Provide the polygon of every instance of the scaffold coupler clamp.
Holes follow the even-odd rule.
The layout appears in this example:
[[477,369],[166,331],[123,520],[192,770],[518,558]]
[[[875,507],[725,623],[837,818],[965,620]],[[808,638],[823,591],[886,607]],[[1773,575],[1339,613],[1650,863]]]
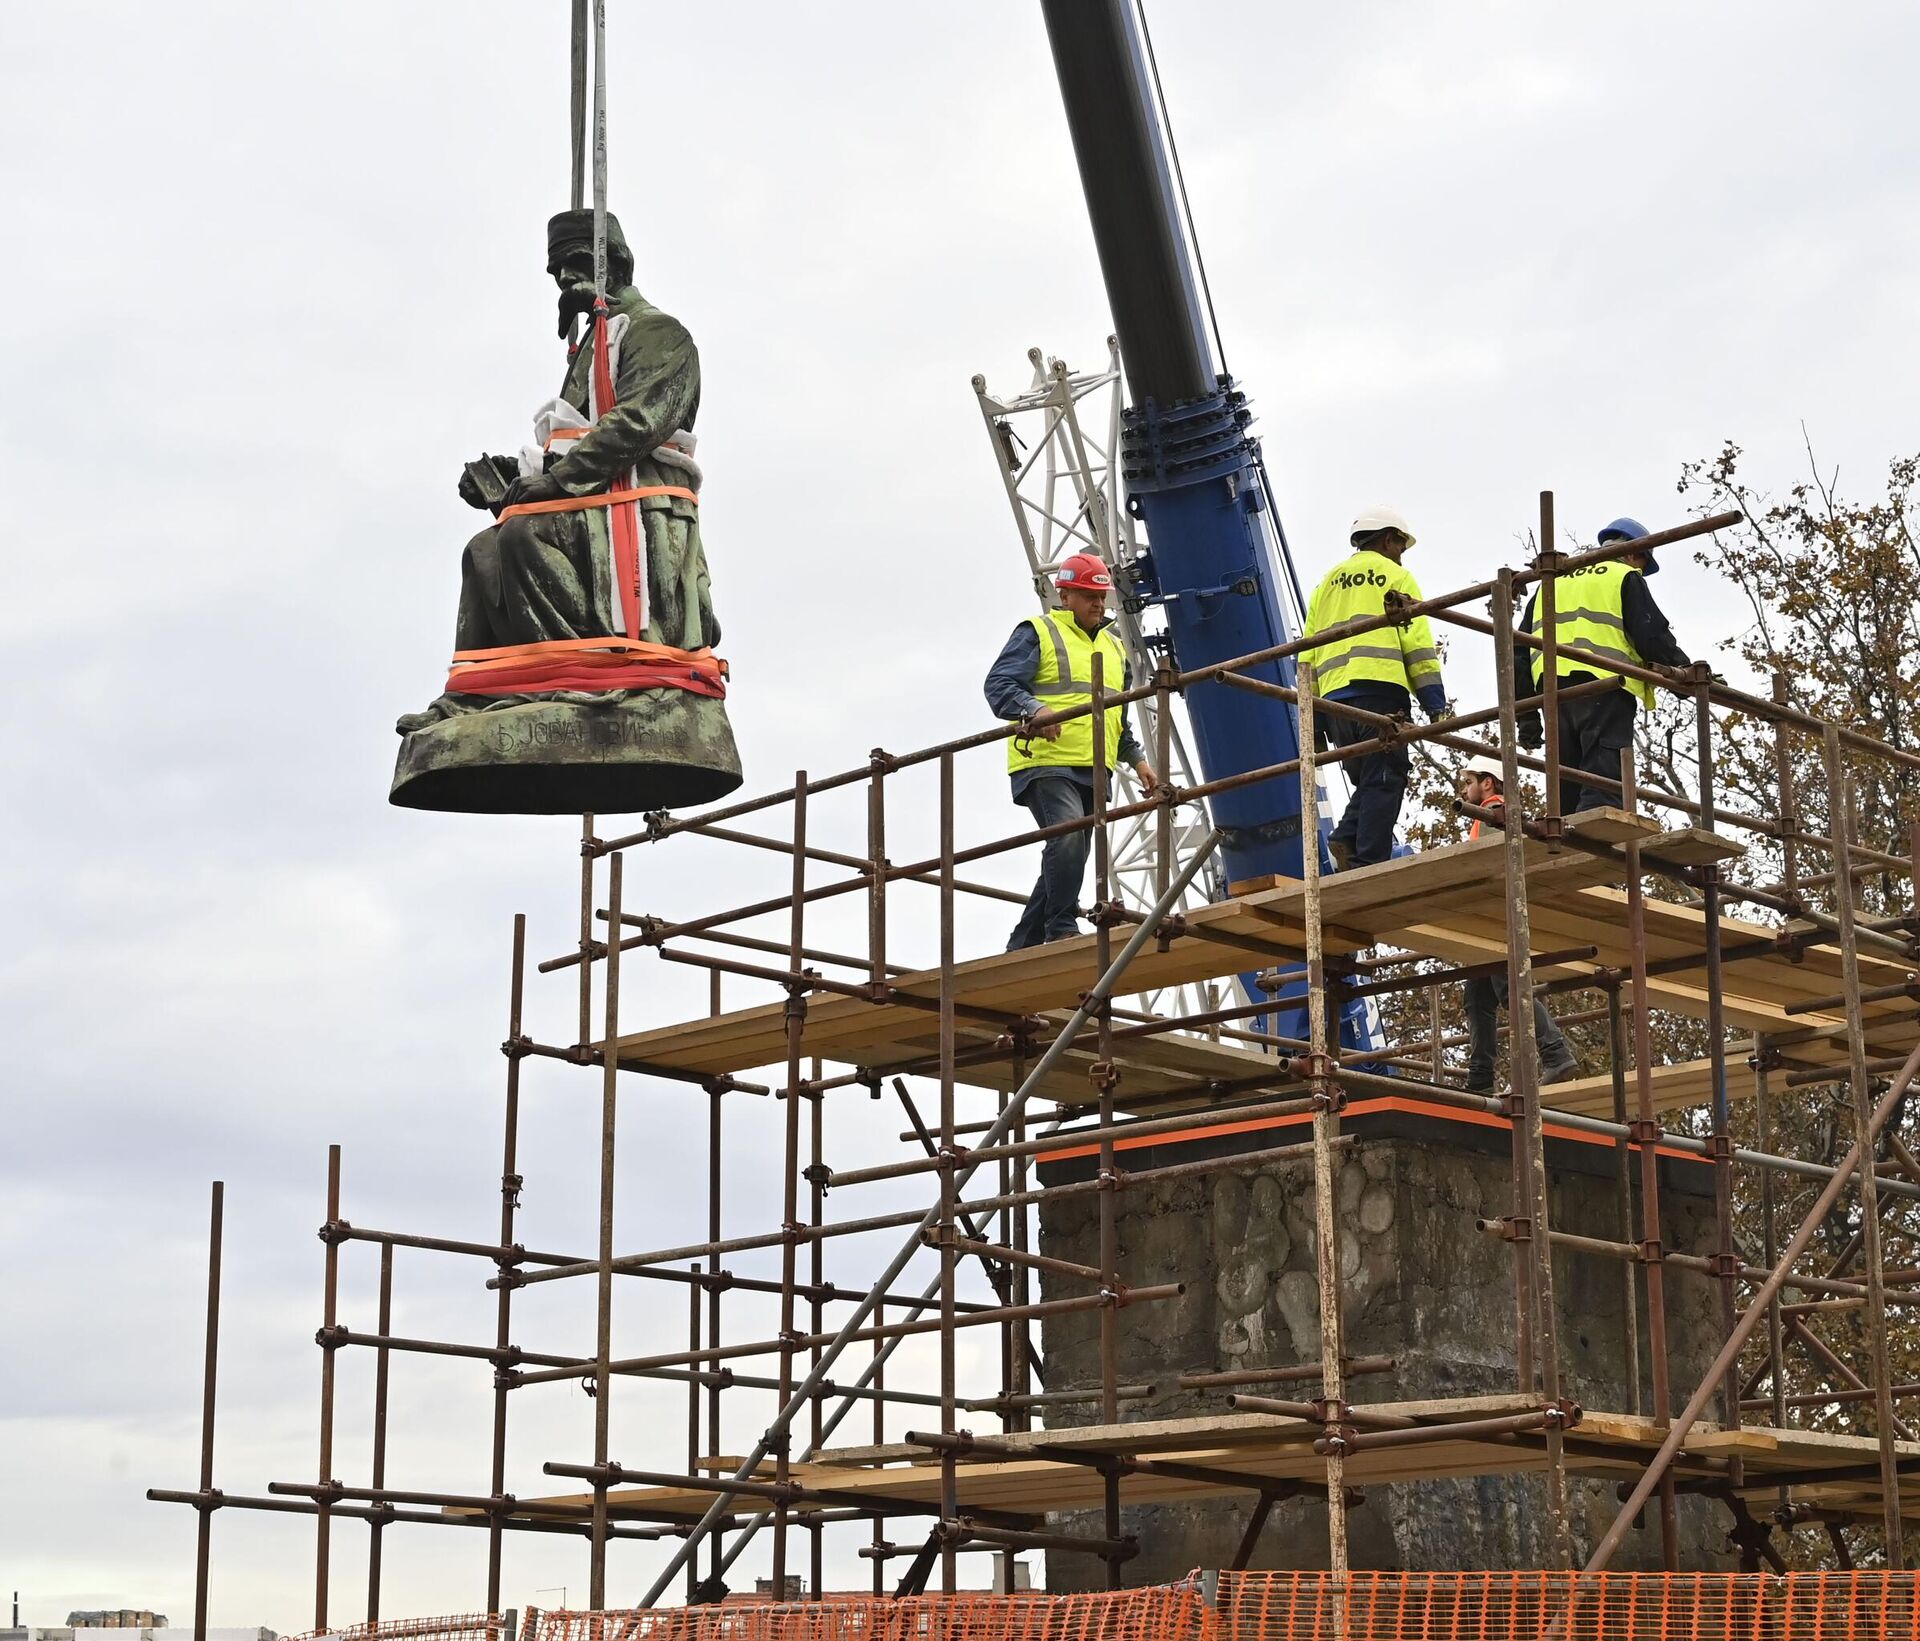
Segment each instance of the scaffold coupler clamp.
[[1503,1240],[1518,1243],[1530,1243],[1533,1236],[1533,1217],[1524,1215],[1504,1215],[1491,1222],[1498,1225]]
[[529,1056],[533,1048],[533,1039],[528,1035],[523,1033],[503,1040],[500,1046],[502,1054],[511,1061],[516,1061]]
[[348,1341],[349,1330],[342,1325],[337,1324],[330,1326],[323,1326],[315,1331],[315,1341],[324,1351],[331,1352],[343,1347]]
[[1288,1065],[1289,1072],[1309,1085],[1311,1099],[1321,1111],[1336,1114],[1346,1106],[1346,1094],[1334,1078],[1336,1064],[1331,1056],[1322,1051],[1292,1057]]
[[832,1181],[832,1170],[826,1163],[814,1163],[806,1166],[801,1172],[803,1180],[810,1185],[817,1186],[823,1193],[830,1189]]
[[1089,1064],[1087,1074],[1090,1082],[1096,1090],[1103,1094],[1110,1092],[1121,1083],[1121,1070],[1112,1060],[1096,1059]]
[[1395,589],[1388,589],[1383,595],[1383,614],[1399,626],[1405,626],[1414,619],[1414,602],[1403,593]]
[[651,811],[645,815],[644,838],[646,842],[654,842],[667,835],[671,825],[672,818],[668,810]]
[[352,1229],[350,1222],[343,1218],[326,1221],[318,1229],[317,1235],[322,1242],[330,1246],[339,1246],[348,1240]]
[[1568,1398],[1559,1398],[1545,1404],[1542,1410],[1548,1424],[1563,1429],[1571,1428],[1581,1423],[1584,1416],[1583,1407],[1577,1402]]

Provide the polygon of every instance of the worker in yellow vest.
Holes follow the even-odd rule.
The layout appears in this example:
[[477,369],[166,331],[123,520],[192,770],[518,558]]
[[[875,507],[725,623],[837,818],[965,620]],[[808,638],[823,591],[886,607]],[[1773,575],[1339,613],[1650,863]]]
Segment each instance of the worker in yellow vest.
[[[1610,561],[1584,566],[1557,577],[1555,588],[1556,642],[1636,665],[1691,666],[1645,583],[1659,568],[1651,550],[1641,550]],[[1625,678],[1621,689],[1558,702],[1561,778],[1553,810],[1562,815],[1621,803],[1620,793],[1573,778],[1581,770],[1620,779],[1622,750],[1632,744],[1637,703],[1653,706],[1653,686],[1644,680]],[[1520,699],[1538,695],[1544,668],[1540,649],[1516,645],[1514,686]],[[1606,675],[1603,668],[1560,651],[1555,671],[1563,683],[1576,684]],[[1624,516],[1609,523],[1597,535],[1597,545],[1639,540],[1649,533],[1638,521]],[[1545,741],[1538,710],[1521,716],[1517,733],[1521,746],[1536,751]],[[1538,635],[1540,628],[1537,588],[1522,614],[1521,630]]]
[[[1448,710],[1441,665],[1430,624],[1423,615],[1403,626],[1387,626],[1320,644],[1306,652],[1314,667],[1317,694],[1376,714],[1406,718],[1416,695],[1430,720]],[[1416,542],[1407,521],[1394,509],[1376,506],[1360,513],[1350,529],[1351,555],[1328,572],[1311,595],[1307,620],[1308,638],[1360,617],[1381,615],[1389,591],[1418,602],[1422,596],[1416,581],[1401,565],[1402,554]],[[1404,744],[1344,761],[1354,794],[1328,841],[1338,867],[1371,865],[1390,858],[1394,832],[1410,775],[1410,756]],[[1315,719],[1331,746],[1342,747],[1375,737],[1375,726],[1328,711]]]
[[[1498,1010],[1508,1004],[1509,987],[1506,972],[1471,977],[1465,984],[1464,1005],[1470,1034],[1466,1092],[1484,1094],[1493,1092]],[[1580,1063],[1538,994],[1533,1004],[1535,1041],[1541,1084],[1555,1084],[1579,1076]],[[1470,757],[1457,785],[1460,797],[1469,804],[1505,813],[1502,761],[1485,753]],[[1482,823],[1476,816],[1468,834],[1472,840],[1482,836]]]
[[[984,688],[988,704],[999,719],[1022,721],[1030,731],[1009,739],[1008,765],[1014,801],[1030,810],[1039,829],[1082,818],[1093,812],[1096,715],[1089,712],[1062,722],[1054,714],[1091,703],[1094,656],[1102,657],[1102,688],[1116,693],[1129,686],[1126,656],[1105,612],[1114,581],[1109,567],[1093,553],[1075,553],[1061,563],[1054,579],[1062,607],[1023,620],[1015,629],[988,674]],[[1046,839],[1039,877],[1006,949],[1013,950],[1077,935],[1079,899],[1091,837],[1090,827]],[[1100,714],[1107,770],[1123,763],[1132,767],[1144,788],[1153,789],[1158,780],[1131,728],[1124,707],[1109,707]]]

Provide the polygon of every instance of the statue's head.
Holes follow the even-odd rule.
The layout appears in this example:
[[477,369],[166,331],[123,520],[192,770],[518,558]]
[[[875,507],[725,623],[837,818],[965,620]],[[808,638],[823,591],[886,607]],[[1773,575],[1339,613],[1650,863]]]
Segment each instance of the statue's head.
[[[547,269],[560,291],[560,332],[566,335],[573,315],[591,310],[594,291],[594,214],[591,208],[561,212],[549,220]],[[632,284],[635,260],[615,215],[606,214],[607,254],[607,288],[611,294]]]

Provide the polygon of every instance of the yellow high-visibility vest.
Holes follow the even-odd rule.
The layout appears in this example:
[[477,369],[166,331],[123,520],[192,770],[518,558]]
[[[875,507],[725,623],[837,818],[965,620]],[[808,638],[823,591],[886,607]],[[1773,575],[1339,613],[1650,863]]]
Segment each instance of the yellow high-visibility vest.
[[[1348,685],[1366,682],[1394,684],[1415,694],[1423,685],[1442,683],[1442,670],[1430,623],[1423,615],[1403,626],[1383,627],[1319,645],[1306,652],[1315,669],[1315,692],[1325,695]],[[1385,555],[1362,549],[1334,567],[1318,584],[1309,603],[1307,637],[1360,617],[1381,615],[1389,590],[1417,602],[1423,597],[1412,575]]]
[[[1556,675],[1563,677],[1576,672],[1606,677],[1606,671],[1597,662],[1568,656],[1563,646],[1574,645],[1603,657],[1645,667],[1646,662],[1627,634],[1623,611],[1623,586],[1631,567],[1615,559],[1578,568],[1555,579],[1555,637],[1560,649],[1556,655]],[[1653,705],[1653,686],[1644,680],[1623,677],[1624,686],[1650,710]],[[1543,652],[1533,649],[1531,668],[1536,691],[1544,675]],[[1528,630],[1537,636],[1541,631],[1541,606],[1537,591]]]
[[[1030,690],[1050,712],[1088,705],[1092,701],[1093,657],[1102,656],[1102,689],[1110,695],[1122,691],[1126,680],[1126,654],[1109,626],[1089,635],[1069,611],[1060,608],[1028,619],[1039,637],[1040,660]],[[1090,769],[1094,766],[1093,714],[1088,713],[1063,723],[1057,740],[1035,737],[1030,743],[1015,736],[1008,741],[1008,770],[1013,774],[1040,767],[1077,767]],[[1123,712],[1118,706],[1103,711],[1106,767],[1112,769],[1119,750]]]

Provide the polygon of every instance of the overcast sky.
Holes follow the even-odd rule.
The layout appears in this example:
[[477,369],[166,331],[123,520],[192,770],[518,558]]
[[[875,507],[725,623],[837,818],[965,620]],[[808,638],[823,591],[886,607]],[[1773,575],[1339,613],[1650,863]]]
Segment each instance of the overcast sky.
[[[495,1231],[509,918],[526,911],[536,958],[565,949],[577,887],[571,822],[424,816],[387,807],[395,715],[430,699],[447,657],[467,513],[453,493],[463,459],[516,445],[561,372],[542,226],[567,190],[565,6],[559,3],[0,4],[0,323],[10,699],[4,845],[5,1128],[0,1131],[0,1595],[18,1585],[29,1624],[129,1603],[191,1620],[192,1512],[143,1502],[146,1486],[195,1484],[207,1181],[229,1181],[219,1485],[313,1479],[325,1144],[343,1144],[349,1219],[480,1239]],[[1302,578],[1317,578],[1365,502],[1397,504],[1422,537],[1408,566],[1435,591],[1512,560],[1544,486],[1582,536],[1616,512],[1676,523],[1679,466],[1736,439],[1756,480],[1780,489],[1802,474],[1801,427],[1857,489],[1919,443],[1914,275],[1920,224],[1911,82],[1920,18],[1909,4],[1314,6],[1158,0],[1151,16],[1231,365],[1253,397]],[[649,296],[689,324],[703,355],[704,524],[751,789],[982,727],[979,675],[1030,596],[968,383],[1022,386],[1030,344],[1090,364],[1110,327],[1038,11],[1026,4],[617,4],[611,6],[611,186]],[[636,1080],[623,1103],[622,1247],[690,1240],[701,1218],[705,1097]],[[394,1366],[392,1484],[485,1491],[488,1390],[483,1366],[408,1356]],[[538,1064],[527,1075],[525,1240],[589,1249],[598,1083]],[[306,1628],[313,1542],[308,1523],[229,1512],[216,1518],[214,1622]],[[387,1613],[469,1611],[481,1601],[484,1536],[396,1527],[389,1536]],[[396,1331],[490,1341],[483,1269],[402,1253]],[[662,852],[631,857],[628,904],[673,914],[777,882],[781,866]],[[509,1489],[542,1491],[541,1460],[591,1457],[591,1405],[570,1386],[517,1397]],[[620,1385],[612,1450],[628,1464],[677,1461],[679,1392]],[[585,1550],[540,1537],[511,1543],[508,1601],[584,1599]],[[728,1224],[768,1225],[776,1119],[739,1108]],[[1730,634],[1738,610],[1679,562],[1656,587],[1695,653]],[[527,1297],[522,1343],[590,1350],[588,1293]],[[344,1355],[337,1474],[364,1482],[370,1364]],[[670,1343],[684,1326],[681,1290],[624,1297],[618,1344]],[[863,1157],[898,1123],[853,1092],[830,1117],[830,1160]],[[654,1020],[702,1003],[698,979],[647,959],[632,1007]],[[1016,819],[990,760],[962,768],[973,838]],[[360,1616],[365,1532],[337,1532],[335,1617]],[[374,1257],[350,1247],[342,1319],[372,1330]],[[531,1029],[571,1040],[566,979],[535,987]],[[612,1597],[636,1598],[662,1552],[617,1546]],[[743,1400],[720,1445],[742,1452],[766,1415]],[[818,835],[858,836],[852,807],[823,806]],[[990,912],[963,939],[983,951],[1005,932]],[[1455,695],[1483,695],[1486,668],[1462,663]]]

